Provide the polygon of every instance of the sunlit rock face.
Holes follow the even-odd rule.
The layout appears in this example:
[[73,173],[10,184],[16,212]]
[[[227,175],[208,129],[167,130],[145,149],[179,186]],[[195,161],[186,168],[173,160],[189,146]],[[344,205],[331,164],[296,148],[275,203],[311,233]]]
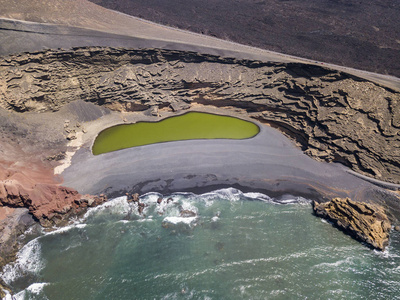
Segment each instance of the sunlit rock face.
[[374,204],[361,203],[353,201],[348,198],[344,199],[339,198],[335,198],[328,202],[319,204],[314,201],[314,210],[316,215],[331,221],[339,228],[353,237],[366,243],[371,246],[380,250],[384,250],[389,245],[389,235],[391,228],[391,224],[387,216],[386,216],[384,208],[378,205]]

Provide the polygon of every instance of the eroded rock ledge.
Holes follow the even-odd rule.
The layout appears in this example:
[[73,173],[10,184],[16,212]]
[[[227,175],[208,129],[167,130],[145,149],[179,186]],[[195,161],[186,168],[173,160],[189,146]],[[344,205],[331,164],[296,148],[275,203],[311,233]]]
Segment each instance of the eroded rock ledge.
[[320,160],[340,162],[365,175],[389,182],[400,183],[400,93],[350,75],[316,66],[297,64],[269,63],[220,57],[187,52],[151,49],[147,50],[133,50],[89,47],[75,49],[29,53],[0,58],[0,107],[17,112],[42,112],[59,110],[64,104],[77,100],[89,101],[118,111],[150,111],[154,114],[167,110],[183,110],[201,105],[211,105],[235,110],[278,128],[296,141],[308,155]]
[[375,204],[371,204],[356,202],[349,199],[335,198],[329,202],[319,204],[314,201],[313,203],[315,215],[328,220],[332,222],[340,229],[346,233],[376,249],[383,250],[389,243],[389,235],[391,228],[391,223],[386,215],[383,207]]
[[[27,167],[8,165],[6,170],[3,163],[0,159],[0,207],[21,208],[27,208],[29,212],[42,226],[47,227],[61,225],[68,220],[69,216],[78,214],[87,207],[97,205],[104,202],[107,198],[103,195],[99,196],[85,195],[81,195],[74,189],[63,186],[56,182],[52,170],[44,167],[38,162],[32,163]],[[24,165],[24,163],[19,164]]]

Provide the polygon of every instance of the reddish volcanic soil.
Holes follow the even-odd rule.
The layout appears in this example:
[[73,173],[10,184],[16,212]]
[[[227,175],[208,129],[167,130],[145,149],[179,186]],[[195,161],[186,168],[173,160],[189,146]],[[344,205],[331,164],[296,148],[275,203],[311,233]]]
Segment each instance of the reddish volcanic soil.
[[28,208],[32,215],[44,225],[57,214],[64,214],[72,209],[75,201],[81,198],[80,194],[76,191],[72,189],[60,186],[56,182],[51,170],[47,170],[38,164],[32,163],[21,166],[16,166],[6,162],[0,162],[0,201],[2,205],[6,205],[12,207],[24,207]]
[[18,144],[13,144],[11,140],[7,145],[8,150],[2,147],[2,158],[0,161],[0,204],[12,207],[24,207],[28,208],[32,215],[44,225],[51,225],[49,224],[57,221],[52,219],[58,214],[65,214],[73,208],[74,201],[80,199],[81,195],[76,191],[72,189],[60,186],[60,179],[55,177],[51,166],[45,164],[35,155],[28,155],[20,148]]
[[[28,208],[30,213],[44,226],[48,226],[60,224],[72,213],[77,213],[81,207],[87,206],[87,202],[81,200],[82,196],[76,190],[62,186],[62,178],[54,175],[53,167],[61,163],[55,161],[54,157],[63,153],[67,150],[67,141],[62,132],[63,127],[59,125],[65,120],[58,115],[42,114],[39,120],[35,115],[24,115],[16,113],[1,111],[0,116],[0,137],[2,141],[0,145],[0,206],[19,207]],[[94,199],[91,203],[101,200],[85,195],[86,199]]]

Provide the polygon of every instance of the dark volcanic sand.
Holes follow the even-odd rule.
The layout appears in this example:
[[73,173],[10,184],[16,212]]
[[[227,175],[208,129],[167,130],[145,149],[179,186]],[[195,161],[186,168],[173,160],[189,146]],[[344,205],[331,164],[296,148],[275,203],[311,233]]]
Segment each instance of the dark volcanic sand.
[[163,24],[213,36],[278,52],[380,73],[393,75],[399,77],[400,73],[400,2],[387,0],[379,1],[366,0],[358,1],[332,0],[238,0],[234,1],[218,0],[193,0],[189,1],[173,0],[166,1],[158,0],[89,0],[102,6]]
[[324,201],[336,197],[350,197],[355,200],[379,203],[390,207],[395,219],[400,217],[400,210],[395,196],[373,184],[348,173],[343,165],[318,162],[307,156],[276,130],[265,125],[259,125],[261,130],[257,137],[241,140],[197,140],[170,142],[130,148],[94,156],[86,144],[74,155],[71,166],[62,173],[65,185],[76,189],[81,193],[105,193],[111,197],[121,196],[127,192],[136,193],[159,192],[165,194],[181,191],[188,191],[198,193],[208,192],[220,188],[234,187],[245,191],[257,191],[279,197],[286,194],[299,195],[319,201]]

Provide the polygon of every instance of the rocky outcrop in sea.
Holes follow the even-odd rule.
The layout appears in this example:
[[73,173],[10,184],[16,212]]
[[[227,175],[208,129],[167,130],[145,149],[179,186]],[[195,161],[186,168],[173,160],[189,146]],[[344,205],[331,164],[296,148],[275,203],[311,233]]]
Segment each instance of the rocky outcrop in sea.
[[391,228],[391,223],[388,218],[383,207],[375,204],[356,202],[349,199],[334,198],[329,202],[319,204],[314,201],[313,204],[315,214],[320,217],[332,222],[335,225],[346,233],[376,249],[385,250],[389,243],[389,235]]

